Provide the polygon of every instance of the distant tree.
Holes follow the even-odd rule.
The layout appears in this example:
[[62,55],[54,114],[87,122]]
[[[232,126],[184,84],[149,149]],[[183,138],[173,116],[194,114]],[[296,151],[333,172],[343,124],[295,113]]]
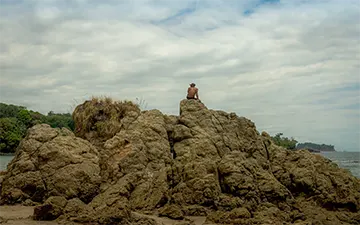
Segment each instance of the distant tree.
[[30,127],[32,120],[31,114],[28,110],[24,109],[21,109],[17,114],[16,118],[20,121],[19,122],[23,123],[27,128]]
[[8,105],[4,103],[0,103],[0,152],[13,152],[21,140],[25,135],[27,129],[37,124],[45,123],[49,125],[54,128],[58,127],[60,128],[64,127],[73,130],[75,126],[70,113],[56,113],[51,111],[46,115],[26,109],[26,107],[13,105]]
[[286,137],[282,137],[283,133],[277,133],[276,135],[272,137],[273,142],[277,145],[280,146],[284,147],[288,149],[293,150],[296,148],[297,141],[292,137],[290,138]]
[[304,142],[306,143],[299,143],[296,147],[297,149],[306,148],[304,149],[308,148],[321,151],[336,151],[334,147],[334,145],[319,144],[308,142]]
[[30,114],[32,119],[31,120],[31,126],[33,126],[37,124],[46,123],[46,116],[38,112],[35,112],[30,110]]
[[16,119],[18,118],[10,117],[12,118],[0,118],[0,152],[10,153],[11,152],[15,152],[16,149],[19,143],[23,137],[26,131],[26,127],[20,122]]
[[12,105],[8,105],[4,103],[0,103],[0,118],[9,117],[16,117],[20,110],[26,109],[25,107],[21,106]]
[[63,127],[67,128],[71,130],[74,130],[74,122],[72,119],[71,114],[67,113],[63,114],[59,113],[53,113],[51,110],[48,114],[48,115],[46,118],[45,123],[49,124],[51,127],[56,128],[56,127],[63,128]]

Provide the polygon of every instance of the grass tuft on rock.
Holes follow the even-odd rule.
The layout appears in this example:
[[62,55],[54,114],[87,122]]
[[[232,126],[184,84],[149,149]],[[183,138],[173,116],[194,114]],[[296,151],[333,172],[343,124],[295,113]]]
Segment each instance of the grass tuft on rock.
[[139,106],[133,102],[125,100],[123,101],[115,101],[109,97],[92,97],[91,100],[88,100],[81,104],[76,107],[72,115],[75,125],[75,132],[76,136],[84,138],[87,134],[91,133],[95,133],[97,138],[99,137],[107,139],[113,137],[116,133],[120,131],[122,126],[122,120],[128,113],[135,112],[139,114],[141,110]]

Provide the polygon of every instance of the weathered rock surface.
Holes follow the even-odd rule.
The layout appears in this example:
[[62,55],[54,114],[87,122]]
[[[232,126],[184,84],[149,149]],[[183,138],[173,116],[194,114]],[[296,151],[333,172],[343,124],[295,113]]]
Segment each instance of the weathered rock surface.
[[80,138],[75,137],[73,133],[66,129],[53,129],[49,125],[44,124],[37,125],[28,130],[27,136],[20,144],[18,151],[14,158],[8,166],[8,172],[3,178],[1,189],[1,203],[12,204],[22,202],[29,199],[35,202],[42,202],[51,196],[63,196],[68,199],[78,197],[88,203],[92,198],[98,194],[101,179],[100,175],[99,158],[97,149],[88,142]]
[[[37,125],[29,130],[26,138],[22,141],[16,156],[8,167],[8,172],[2,177],[1,192],[1,203],[6,204],[29,201],[34,204],[42,203],[34,212],[34,219],[57,219],[84,223],[93,222],[100,224],[156,224],[157,222],[148,217],[139,216],[136,211],[180,220],[188,216],[207,216],[208,223],[239,224],[360,224],[360,180],[321,156],[305,151],[289,151],[273,144],[268,134],[258,132],[253,122],[236,114],[207,109],[205,105],[195,100],[183,100],[180,104],[180,116],[166,116],[156,109],[139,113],[132,108],[129,112],[122,111],[121,118],[117,119],[116,134],[108,138],[88,130],[78,130],[77,134],[83,138],[76,137],[70,132],[66,130],[53,129],[45,125]],[[81,119],[87,116],[83,114],[77,118],[82,127],[94,127]],[[79,106],[81,113],[86,112],[89,103]],[[92,112],[105,111],[100,108],[91,108]],[[179,221],[179,224],[192,224],[188,221]]]

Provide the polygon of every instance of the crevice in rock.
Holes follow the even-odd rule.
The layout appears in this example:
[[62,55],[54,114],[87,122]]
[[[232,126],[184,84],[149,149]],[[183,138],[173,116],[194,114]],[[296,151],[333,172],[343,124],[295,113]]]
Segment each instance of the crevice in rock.
[[172,132],[170,130],[168,133],[168,139],[170,147],[170,154],[171,152],[172,159],[176,159],[177,156],[175,151],[174,148],[174,140],[172,136]]
[[235,133],[238,140],[240,141],[241,139],[236,129],[235,132]]
[[294,179],[294,175],[292,174],[290,174],[291,186],[287,188],[294,197],[303,196],[316,196],[315,192],[313,191],[311,187],[302,183],[296,182]]
[[[36,164],[33,162],[34,165],[36,170],[39,171],[41,180],[43,184],[44,188],[44,192],[48,192],[47,184],[46,183],[43,177],[43,175],[37,164]],[[36,195],[35,197],[36,192],[33,194],[35,195],[30,198],[35,198],[37,199]],[[45,197],[42,192],[40,195],[42,198]],[[44,199],[40,199],[42,200],[38,199],[42,202]]]
[[219,183],[220,189],[222,193],[231,193],[231,192],[227,186],[225,184],[224,177],[221,173],[218,167],[217,168],[217,174]]
[[35,152],[34,150],[31,154],[27,153],[29,154],[29,158],[31,158],[35,155],[34,154],[38,153],[40,148],[42,147],[44,143],[36,140],[38,142],[42,144],[37,148],[36,148]]
[[184,123],[184,121],[182,121],[179,117],[178,123],[175,125],[182,125],[190,129],[191,129],[189,126]]
[[270,160],[270,155],[267,147],[265,143],[263,141],[263,144],[265,148],[267,156],[267,160]]
[[[92,187],[91,189],[81,190],[81,188],[77,188],[77,193],[78,191],[77,197],[82,201],[87,204],[91,202],[100,192],[100,184],[98,183],[97,185]],[[91,178],[88,176],[86,176],[84,180],[81,181],[84,183],[91,183]]]
[[[30,155],[30,160],[33,164],[37,172],[38,171],[40,173],[40,177],[43,184],[44,188],[43,192],[48,192],[47,184],[46,183],[43,177],[42,171],[39,168],[39,167],[38,163],[35,163],[35,162],[31,160],[31,158],[34,154],[39,152],[39,150],[42,146],[44,144],[42,144],[33,152],[34,153]],[[37,190],[32,197],[31,195],[31,197],[34,201],[39,200],[41,201],[42,203],[43,199],[40,199],[41,198],[43,198],[44,193],[40,193],[40,196],[38,200],[38,198],[37,196],[36,198]],[[54,139],[53,137],[52,141]],[[37,158],[39,158],[38,155]],[[39,161],[38,159],[37,161]],[[34,198],[36,199],[33,199]]]
[[167,196],[165,195],[163,195],[155,207],[156,208],[160,208],[164,206],[168,203],[169,200]]
[[171,166],[171,171],[170,178],[168,175],[169,189],[172,190],[176,185],[176,184],[174,180],[175,175],[174,173],[174,169],[173,164],[174,166],[174,160],[175,160],[177,156],[175,151],[174,149],[174,145],[173,132],[171,131],[167,131],[168,139],[170,147],[171,159],[171,163],[170,168]]
[[347,209],[352,212],[357,212],[358,210],[356,205],[352,202],[343,203],[329,202],[325,202],[327,203],[323,204],[323,207],[327,209],[332,211],[336,211],[337,209],[342,208]]

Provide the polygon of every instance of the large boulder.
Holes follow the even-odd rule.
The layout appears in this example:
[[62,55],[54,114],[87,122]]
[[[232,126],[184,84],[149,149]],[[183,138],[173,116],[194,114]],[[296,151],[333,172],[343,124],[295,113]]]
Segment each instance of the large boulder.
[[[254,123],[247,119],[242,117],[238,117],[233,113],[228,114],[222,111],[209,110],[201,103],[195,100],[183,100],[180,104],[180,115],[178,124],[174,126],[173,135],[173,143],[175,155],[173,170],[173,184],[174,188],[172,194],[173,201],[181,205],[187,205],[214,206],[221,193],[229,193],[236,194],[237,188],[240,184],[244,185],[243,189],[250,191],[250,185],[257,188],[258,184],[254,182],[255,170],[260,170],[268,164],[266,151],[261,138],[256,130]],[[247,192],[239,192],[238,195],[247,194]],[[248,171],[249,167],[254,168],[254,171]],[[258,197],[254,191],[254,197]]]
[[127,127],[139,116],[140,112],[139,106],[130,101],[114,101],[110,98],[93,98],[90,100],[86,101],[82,104],[78,105],[73,112],[72,117],[75,123],[75,132],[76,136],[86,139],[95,145],[101,147],[105,141],[111,138],[122,129]]
[[163,114],[157,110],[152,110],[143,113],[126,129],[121,131],[111,139],[106,142],[102,151],[101,167],[103,180],[108,181],[102,187],[101,193],[92,200],[89,204],[99,215],[104,215],[104,212],[112,212],[128,216],[131,210],[151,211],[164,205],[168,202],[169,198],[168,172],[170,169],[171,158],[170,147]]
[[360,208],[360,184],[359,179],[351,175],[349,171],[338,167],[338,166],[320,155],[311,153],[305,150],[297,151],[290,151],[278,149],[276,151],[271,153],[272,168],[271,172],[274,174],[275,178],[285,185],[287,189],[291,192],[293,196],[301,198],[307,198],[315,201],[324,208],[329,210],[344,209],[354,212],[359,212]]
[[12,204],[22,202],[29,199],[35,202],[42,202],[50,196],[62,196],[68,199],[76,197],[81,198],[84,202],[88,202],[99,193],[99,185],[101,181],[98,152],[88,141],[75,137],[73,133],[66,129],[54,129],[44,123],[33,127],[28,130],[26,137],[22,140],[15,156],[8,166],[8,170],[2,181],[1,198],[1,203]]

